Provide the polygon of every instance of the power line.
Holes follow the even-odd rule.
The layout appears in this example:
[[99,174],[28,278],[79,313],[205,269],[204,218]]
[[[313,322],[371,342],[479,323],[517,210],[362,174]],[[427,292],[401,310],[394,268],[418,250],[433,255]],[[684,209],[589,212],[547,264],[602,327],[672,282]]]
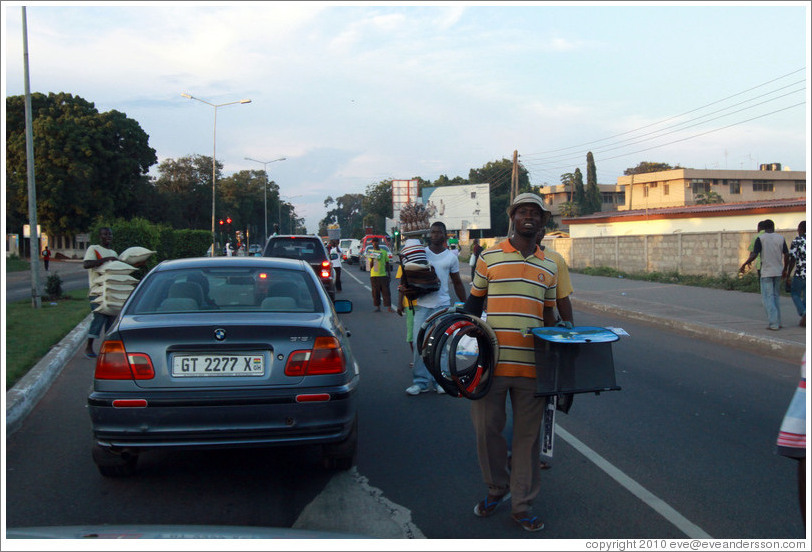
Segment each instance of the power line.
[[805,70],[805,66],[796,70],[742,91],[696,108],[638,128],[604,138],[568,147],[527,154],[522,157],[531,158],[535,156],[578,148],[605,141],[629,134],[676,119],[711,106],[728,100],[782,79]]

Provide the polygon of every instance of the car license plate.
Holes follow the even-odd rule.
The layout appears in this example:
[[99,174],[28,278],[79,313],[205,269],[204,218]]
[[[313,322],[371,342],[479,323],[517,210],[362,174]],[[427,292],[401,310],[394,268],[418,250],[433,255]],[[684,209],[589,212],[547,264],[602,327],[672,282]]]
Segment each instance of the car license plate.
[[201,376],[261,376],[265,375],[264,355],[260,354],[248,355],[241,354],[227,355],[211,355],[202,354],[198,355],[174,355],[172,366],[172,375],[176,377]]

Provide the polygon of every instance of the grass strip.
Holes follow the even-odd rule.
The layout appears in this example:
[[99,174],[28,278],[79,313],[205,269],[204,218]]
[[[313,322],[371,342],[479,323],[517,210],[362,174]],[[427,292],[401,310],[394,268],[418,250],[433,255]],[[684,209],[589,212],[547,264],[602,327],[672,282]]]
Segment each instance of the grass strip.
[[31,299],[7,303],[6,308],[6,385],[8,389],[49,352],[49,350],[76,327],[91,312],[86,289],[67,292],[64,298],[54,301],[43,298],[41,309],[34,309],[31,305]]
[[[624,278],[632,280],[640,280],[661,283],[665,283],[753,293],[760,293],[760,284],[755,271],[745,274],[741,277],[725,275],[715,276],[693,275],[681,274],[675,271],[669,272],[627,273],[607,267],[586,267],[581,269],[570,269],[571,272],[594,276]],[[781,295],[788,295],[782,290]]]

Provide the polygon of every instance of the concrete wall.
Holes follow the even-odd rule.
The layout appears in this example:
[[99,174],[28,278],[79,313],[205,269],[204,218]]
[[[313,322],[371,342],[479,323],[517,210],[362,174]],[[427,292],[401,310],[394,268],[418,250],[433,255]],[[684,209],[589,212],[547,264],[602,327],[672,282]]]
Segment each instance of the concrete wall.
[[[717,276],[721,274],[735,275],[741,265],[748,256],[748,248],[755,232],[713,232],[652,235],[611,236],[587,238],[566,238],[544,239],[543,245],[560,253],[571,267],[577,269],[589,267],[607,267],[626,272],[667,272],[676,271],[682,274]],[[795,231],[776,231],[784,237],[788,245],[797,234]]]

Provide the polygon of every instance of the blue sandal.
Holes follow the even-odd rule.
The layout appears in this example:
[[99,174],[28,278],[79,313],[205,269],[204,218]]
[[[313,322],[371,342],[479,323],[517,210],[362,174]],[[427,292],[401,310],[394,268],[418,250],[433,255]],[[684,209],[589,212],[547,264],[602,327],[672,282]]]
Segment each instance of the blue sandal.
[[495,497],[490,501],[490,495],[480,502],[475,505],[474,514],[479,517],[488,517],[494,513],[498,506],[510,498],[510,494],[509,492],[499,497]]
[[542,530],[544,527],[544,523],[536,516],[532,516],[527,512],[525,513],[512,515],[512,517],[525,531],[534,532]]

